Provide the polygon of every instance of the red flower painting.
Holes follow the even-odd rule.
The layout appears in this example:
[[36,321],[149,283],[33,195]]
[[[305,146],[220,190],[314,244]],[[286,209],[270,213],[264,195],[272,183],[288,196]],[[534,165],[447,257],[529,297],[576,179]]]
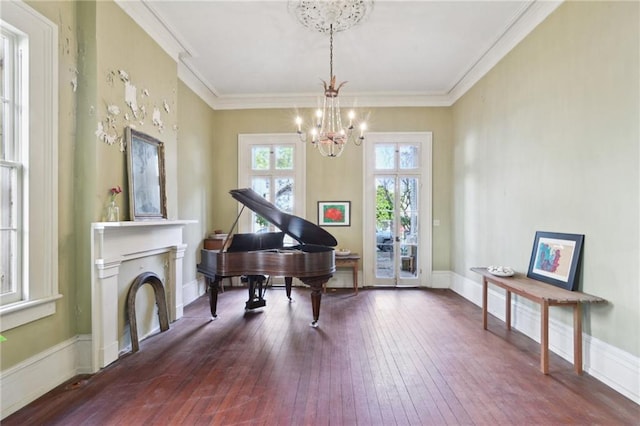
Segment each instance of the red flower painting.
[[344,207],[340,206],[329,206],[325,207],[324,214],[324,222],[344,222]]
[[350,201],[341,202],[343,201],[333,201],[331,202],[318,202],[318,224],[321,226],[350,226]]

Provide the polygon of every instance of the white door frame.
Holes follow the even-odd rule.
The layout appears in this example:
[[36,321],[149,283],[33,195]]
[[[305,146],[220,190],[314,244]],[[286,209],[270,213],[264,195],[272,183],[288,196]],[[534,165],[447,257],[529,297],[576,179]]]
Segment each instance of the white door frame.
[[374,157],[374,143],[419,143],[421,156],[420,160],[421,168],[419,206],[421,227],[419,235],[419,261],[418,282],[420,287],[432,287],[432,136],[432,132],[368,132],[364,145],[365,151],[363,168],[364,172],[363,203],[365,213],[363,223],[363,282],[367,285],[375,285],[375,263],[374,258],[376,254],[375,247],[375,209],[369,208],[375,204],[375,189],[373,185],[369,186],[365,183],[374,181],[375,170]]

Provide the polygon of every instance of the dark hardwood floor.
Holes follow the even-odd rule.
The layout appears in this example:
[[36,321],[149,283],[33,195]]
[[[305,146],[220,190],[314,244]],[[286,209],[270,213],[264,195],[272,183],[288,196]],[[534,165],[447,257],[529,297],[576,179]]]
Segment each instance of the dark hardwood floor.
[[459,424],[469,425],[562,424],[638,425],[640,406],[586,374],[577,377],[569,363],[552,353],[548,377],[539,372],[539,345],[516,331],[507,332],[502,321],[490,317],[488,332],[482,329],[480,309],[449,290],[361,290],[357,296],[347,291],[330,292],[323,296],[319,329],[310,327],[311,311],[308,289],[295,288],[294,303],[287,302],[283,289],[270,289],[267,293],[267,308],[244,314],[245,289],[228,290],[218,298],[218,320],[210,321],[207,298],[202,297],[186,308],[184,318],[172,324],[170,330],[143,340],[138,353],[124,357],[94,376],[73,379],[2,421],[2,425],[210,425],[426,425]]

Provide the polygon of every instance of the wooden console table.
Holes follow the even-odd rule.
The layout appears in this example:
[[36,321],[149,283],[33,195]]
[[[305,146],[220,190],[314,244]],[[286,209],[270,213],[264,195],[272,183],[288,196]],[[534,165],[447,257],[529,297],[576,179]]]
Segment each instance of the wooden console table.
[[511,277],[502,277],[491,274],[483,267],[473,267],[472,271],[482,275],[482,312],[483,328],[487,330],[487,291],[489,282],[506,290],[505,322],[508,330],[511,330],[511,292],[540,304],[541,310],[540,341],[540,369],[544,374],[548,374],[549,366],[548,348],[549,306],[569,306],[573,307],[574,351],[574,369],[577,374],[582,374],[582,303],[602,303],[607,301],[598,297],[575,291],[567,290],[529,278],[522,274],[518,273]]
[[348,267],[352,268],[353,280],[353,287],[356,294],[358,293],[358,273],[360,256],[356,252],[345,256],[335,255],[335,262],[336,268],[343,267],[347,268]]

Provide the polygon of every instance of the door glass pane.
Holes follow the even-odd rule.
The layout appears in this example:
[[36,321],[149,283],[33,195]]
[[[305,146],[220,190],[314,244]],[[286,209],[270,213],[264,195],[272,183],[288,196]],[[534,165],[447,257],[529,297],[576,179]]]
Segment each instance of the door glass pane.
[[399,169],[417,169],[419,166],[418,161],[419,157],[418,146],[414,145],[400,145],[399,152],[400,157],[399,158]]
[[391,144],[379,144],[375,146],[375,168],[378,170],[393,170],[395,167],[394,161],[395,157],[394,153],[395,151],[395,145]]
[[275,178],[275,199],[274,204],[281,210],[288,213],[293,213],[294,209],[293,178],[289,177],[284,177],[280,178]]
[[[252,177],[252,189],[257,193],[266,199],[270,200],[270,177]],[[251,214],[251,232],[265,232],[269,230],[269,222],[252,211]]]
[[395,190],[395,179],[392,177],[378,177],[375,179],[376,191],[376,241],[375,254],[376,252],[375,269],[376,277],[385,278],[393,278],[395,274],[393,251],[394,237],[394,220],[395,212],[394,208]]
[[411,177],[402,177],[399,181],[400,190],[399,197],[399,212],[398,210],[400,224],[399,237],[401,243],[400,248],[400,278],[406,278],[416,277],[418,268],[417,262],[418,258],[418,233],[419,229],[418,194],[418,179]]
[[266,146],[254,146],[251,151],[252,157],[252,170],[269,170],[271,166],[270,165],[270,147]]
[[294,146],[276,146],[275,151],[275,168],[278,170],[292,170],[294,167]]

